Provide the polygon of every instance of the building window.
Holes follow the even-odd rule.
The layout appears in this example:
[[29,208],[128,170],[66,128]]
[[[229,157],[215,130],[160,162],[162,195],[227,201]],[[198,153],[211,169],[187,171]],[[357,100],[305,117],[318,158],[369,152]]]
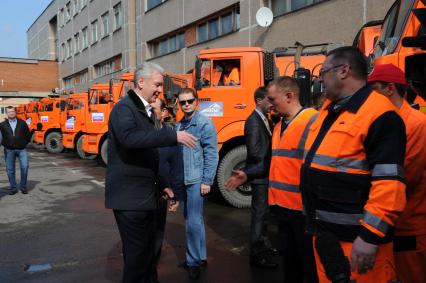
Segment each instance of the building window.
[[168,1],[166,0],[146,0],[146,10],[149,10],[161,4],[162,3]]
[[77,32],[74,36],[74,47],[75,53],[78,53],[80,50],[80,34],[78,33]]
[[80,0],[81,9],[82,9],[87,5],[88,1],[89,0]]
[[70,20],[71,16],[71,4],[72,3],[68,2],[65,7],[65,15],[66,21]]
[[114,30],[121,28],[122,24],[122,14],[121,3],[118,3],[118,4],[114,6]]
[[211,19],[209,21],[201,23],[197,27],[197,42],[203,42],[235,31],[240,28],[240,16],[239,7],[230,12],[228,11],[227,13]]
[[97,20],[96,20],[91,23],[92,39],[92,44],[98,41],[98,24]]
[[67,48],[66,55],[67,53],[67,58],[71,57],[72,53],[73,53],[72,48],[72,41],[73,40],[69,39],[67,41]]
[[154,57],[155,57],[167,54],[181,49],[185,47],[185,34],[184,32],[180,32],[174,35],[149,43],[152,49],[152,53]]
[[66,50],[65,43],[62,43],[61,48],[60,60],[63,61],[65,60],[67,56],[66,55]]
[[274,16],[278,16],[297,10],[308,6],[317,3],[324,1],[325,0],[270,0],[270,6],[273,12]]
[[87,27],[86,27],[82,29],[82,50],[86,48],[87,46],[88,48],[88,34]]
[[72,14],[74,17],[77,13],[79,8],[79,4],[78,2],[80,1],[76,0],[73,0],[72,5]]
[[64,87],[67,89],[69,89],[73,87],[73,78],[71,77],[67,77],[69,78],[64,78]]
[[64,9],[62,8],[59,12],[59,17],[58,15],[60,26],[63,26],[65,21],[64,20]]
[[107,12],[101,16],[102,25],[101,36],[104,37],[108,35],[109,33],[109,13]]
[[115,57],[103,62],[96,65],[95,66],[96,77],[98,78],[112,73],[118,71],[122,69],[121,62],[121,55]]
[[86,70],[82,72],[81,72],[79,76],[80,76],[80,83],[82,84],[86,84],[88,81],[88,71]]

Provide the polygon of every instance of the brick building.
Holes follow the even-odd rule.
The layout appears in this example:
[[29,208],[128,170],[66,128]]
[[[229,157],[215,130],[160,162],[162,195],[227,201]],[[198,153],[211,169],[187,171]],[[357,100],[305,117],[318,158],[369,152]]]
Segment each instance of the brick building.
[[56,88],[58,88],[58,66],[57,61],[28,59],[8,58],[0,58],[0,117],[4,114],[5,110],[4,108],[9,105],[16,106],[20,104],[24,104],[34,99],[48,96]]

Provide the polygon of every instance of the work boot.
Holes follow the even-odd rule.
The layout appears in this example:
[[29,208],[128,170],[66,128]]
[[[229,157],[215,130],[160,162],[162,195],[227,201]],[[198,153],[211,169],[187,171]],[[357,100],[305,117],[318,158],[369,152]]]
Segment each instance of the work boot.
[[200,276],[200,267],[198,266],[190,266],[192,267],[188,267],[188,275],[189,279],[193,280],[197,280]]

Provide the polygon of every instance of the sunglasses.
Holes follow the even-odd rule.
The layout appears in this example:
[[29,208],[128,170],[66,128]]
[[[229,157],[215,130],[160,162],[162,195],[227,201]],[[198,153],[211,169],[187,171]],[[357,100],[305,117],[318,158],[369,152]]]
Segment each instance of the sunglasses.
[[192,105],[195,100],[195,98],[192,99],[180,101],[179,102],[180,105],[183,106],[187,104]]

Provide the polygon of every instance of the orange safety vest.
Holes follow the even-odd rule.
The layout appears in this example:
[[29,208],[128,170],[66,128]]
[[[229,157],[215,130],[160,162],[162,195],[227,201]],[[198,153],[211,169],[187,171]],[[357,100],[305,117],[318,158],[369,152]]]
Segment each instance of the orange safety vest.
[[407,199],[407,205],[402,214],[397,221],[395,235],[402,235],[411,236],[426,235],[426,202],[425,204],[426,195],[426,116],[418,110],[412,109],[406,100],[398,111],[406,126],[407,142],[404,163],[404,169],[406,176],[406,181],[407,187],[406,191]]
[[[386,112],[396,112],[394,105],[384,96],[370,89],[367,85],[353,96],[362,99],[356,111],[343,110],[332,117],[338,117],[331,125],[320,143],[314,143],[318,135],[324,135],[321,129],[329,113],[328,108],[330,101],[326,102],[321,110],[317,119],[310,127],[306,143],[305,159],[302,169],[302,189],[307,217],[307,229],[311,232],[331,231],[342,241],[352,242],[360,233],[362,226],[383,242],[390,242],[391,231],[396,219],[405,207],[405,185],[403,181],[403,171],[402,164],[397,164],[395,156],[402,156],[402,151],[388,159],[396,161],[391,164],[380,164],[367,158],[364,142],[373,123]],[[311,148],[315,148],[311,153]]]
[[238,85],[240,84],[239,72],[237,68],[235,66],[228,75],[224,75],[224,84],[226,85],[230,85],[231,82],[233,82]]
[[300,179],[300,169],[303,161],[304,147],[309,127],[314,121],[318,113],[314,108],[309,108],[303,110],[293,119],[285,130],[281,136],[281,127],[282,121],[278,123],[275,127],[272,139],[272,156],[270,168],[268,198],[269,205],[275,205],[294,210],[302,211],[303,208],[301,194],[299,189]]

